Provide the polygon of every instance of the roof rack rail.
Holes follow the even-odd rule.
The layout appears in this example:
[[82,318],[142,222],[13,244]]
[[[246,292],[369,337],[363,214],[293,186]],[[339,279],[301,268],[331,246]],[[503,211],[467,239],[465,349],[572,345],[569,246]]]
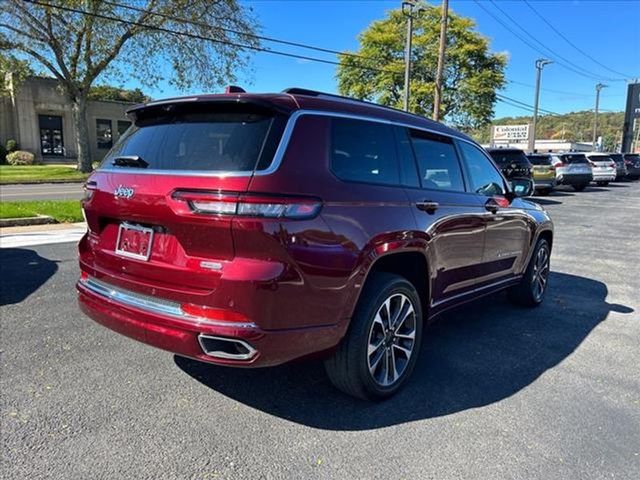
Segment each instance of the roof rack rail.
[[296,87],[291,87],[283,90],[282,93],[294,95],[300,95],[311,96],[321,98],[328,98],[358,104],[364,104],[373,107],[394,111],[424,119],[426,118],[419,115],[396,108],[376,103],[371,101],[363,100],[337,94],[329,93],[307,89]]

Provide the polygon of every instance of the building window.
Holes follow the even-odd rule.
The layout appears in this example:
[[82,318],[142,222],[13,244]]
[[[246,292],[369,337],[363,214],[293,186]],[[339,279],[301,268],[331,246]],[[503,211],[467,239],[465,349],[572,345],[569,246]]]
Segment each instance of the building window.
[[39,123],[41,152],[43,156],[64,156],[64,150],[62,126],[62,116],[38,115]]
[[96,125],[97,147],[100,149],[110,149],[113,145],[112,125],[110,120],[100,119],[96,119]]
[[122,136],[131,125],[131,122],[118,120],[117,123],[117,129],[118,137]]

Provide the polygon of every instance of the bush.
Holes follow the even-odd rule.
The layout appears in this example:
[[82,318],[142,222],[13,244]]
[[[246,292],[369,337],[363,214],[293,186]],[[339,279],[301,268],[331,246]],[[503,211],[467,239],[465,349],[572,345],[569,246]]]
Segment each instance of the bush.
[[10,165],[33,165],[35,156],[31,153],[26,151],[22,151],[18,150],[19,151],[14,151],[5,156],[7,161]]
[[9,153],[14,152],[18,150],[19,146],[16,140],[12,139],[8,139],[6,143],[6,151]]

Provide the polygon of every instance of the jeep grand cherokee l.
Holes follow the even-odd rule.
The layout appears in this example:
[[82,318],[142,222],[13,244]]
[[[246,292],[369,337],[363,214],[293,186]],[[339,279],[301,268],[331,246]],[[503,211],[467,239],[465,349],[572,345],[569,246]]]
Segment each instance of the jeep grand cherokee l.
[[547,287],[553,225],[544,209],[517,196],[531,194],[531,181],[516,181],[513,191],[485,152],[467,136],[433,121],[381,106],[299,89],[290,89],[280,94],[220,94],[171,99],[134,107],[128,112],[134,125],[123,135],[88,181],[83,206],[89,230],[79,244],[81,275],[77,285],[81,309],[94,320],[127,336],[186,357],[227,366],[252,367],[276,365],[311,355],[325,357],[327,374],[337,387],[358,398],[381,399],[399,390],[414,369],[426,322],[449,308],[505,288],[518,303],[534,307],[542,302]]

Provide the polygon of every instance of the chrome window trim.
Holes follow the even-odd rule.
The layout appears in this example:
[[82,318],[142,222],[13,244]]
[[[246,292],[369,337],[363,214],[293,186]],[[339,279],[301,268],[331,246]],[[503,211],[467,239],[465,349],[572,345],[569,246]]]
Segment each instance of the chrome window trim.
[[451,139],[465,142],[483,150],[476,142],[465,138],[436,130],[399,121],[380,118],[368,115],[363,115],[320,110],[299,109],[292,113],[288,119],[283,133],[275,153],[273,161],[267,169],[256,171],[229,171],[195,170],[190,171],[178,170],[144,169],[130,168],[122,169],[110,167],[100,167],[96,171],[101,172],[149,175],[164,175],[220,178],[261,176],[273,174],[281,165],[296,123],[299,118],[305,115],[343,118],[380,123],[418,130],[447,137]]
[[252,329],[257,327],[253,322],[241,322],[219,321],[199,317],[186,314],[181,308],[179,303],[169,300],[159,300],[152,297],[113,286],[105,282],[90,277],[79,281],[81,285],[91,292],[115,303],[140,309],[148,312],[160,314],[196,324],[202,324],[233,328]]

